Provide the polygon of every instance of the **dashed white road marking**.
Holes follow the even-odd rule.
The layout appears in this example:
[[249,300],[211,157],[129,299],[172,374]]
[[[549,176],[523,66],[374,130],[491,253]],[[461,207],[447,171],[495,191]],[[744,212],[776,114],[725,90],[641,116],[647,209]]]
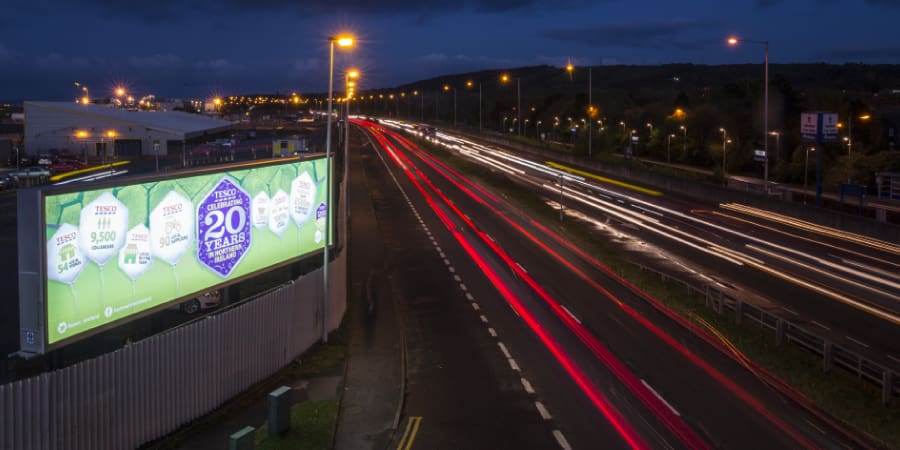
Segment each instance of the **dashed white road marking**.
[[481,314],[480,319],[483,323],[488,323],[488,319],[483,315],[482,316]]
[[455,273],[455,268],[452,266],[448,266],[448,269],[450,273]]
[[501,342],[498,342],[498,346],[506,358],[510,358],[512,357],[505,345]]
[[652,393],[664,404],[672,411],[675,415],[680,417],[680,413],[670,404],[656,391],[648,384],[645,380],[641,379],[641,383]]
[[525,378],[521,378],[521,382],[525,391],[529,394],[534,394],[535,392],[530,382],[526,379]]
[[518,268],[520,269],[527,274],[528,272],[520,263],[516,262],[516,266],[520,267]]
[[491,336],[496,338],[497,337],[497,333],[496,332],[493,328],[489,327],[488,330],[488,331]]
[[449,265],[450,263],[450,261],[446,258],[444,258],[443,261],[446,264],[444,265]]
[[436,248],[438,252],[442,254],[443,257],[443,253],[441,247],[437,246]]
[[572,448],[560,430],[553,430],[553,435],[557,442],[563,450],[572,450]]
[[473,302],[471,303],[470,303],[475,311],[479,311],[480,310],[480,306],[477,303]]
[[551,420],[552,416],[543,404],[539,401],[535,401],[534,403],[539,413],[544,420]]
[[454,279],[456,282],[460,282],[462,281],[460,276],[458,275],[454,275]]
[[513,371],[520,372],[521,370],[517,364],[517,362],[512,358],[508,358],[507,360],[509,364]]
[[582,323],[578,317],[573,314],[565,305],[561,305],[564,310],[578,323],[580,324]]
[[474,301],[474,296],[473,298],[472,294],[467,292],[466,295],[467,300],[472,301]]
[[459,285],[462,291],[463,290],[465,292],[469,291],[468,290],[465,284],[461,283]]
[[438,249],[440,257],[444,258],[447,256],[444,253],[439,250],[439,247]]

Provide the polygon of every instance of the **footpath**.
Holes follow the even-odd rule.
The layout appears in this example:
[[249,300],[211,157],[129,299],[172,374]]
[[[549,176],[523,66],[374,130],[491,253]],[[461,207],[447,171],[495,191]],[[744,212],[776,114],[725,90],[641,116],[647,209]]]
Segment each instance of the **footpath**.
[[385,283],[381,283],[380,270],[384,265],[384,250],[369,193],[362,161],[366,158],[376,157],[368,143],[363,144],[361,133],[354,135],[358,142],[351,141],[352,155],[350,163],[350,210],[348,250],[348,308],[342,326],[331,340],[339,346],[346,344],[346,356],[343,362],[309,376],[304,365],[315,364],[316,352],[330,352],[321,345],[314,346],[296,362],[238,397],[211,414],[160,440],[143,447],[149,449],[223,450],[229,448],[229,437],[246,426],[261,428],[268,419],[268,393],[281,386],[291,387],[291,404],[309,401],[334,401],[338,403],[338,416],[332,439],[332,448],[343,450],[383,449],[391,442],[399,414],[403,392],[402,377],[401,333],[395,310]]

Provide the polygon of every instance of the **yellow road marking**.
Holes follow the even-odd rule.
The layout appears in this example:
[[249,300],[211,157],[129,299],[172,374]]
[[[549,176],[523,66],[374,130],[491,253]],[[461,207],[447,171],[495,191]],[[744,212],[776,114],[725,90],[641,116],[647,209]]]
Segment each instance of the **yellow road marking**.
[[78,175],[87,173],[96,172],[100,172],[108,170],[112,167],[116,167],[124,165],[129,164],[129,161],[122,161],[98,166],[85,168],[67,172],[51,176],[50,179],[52,181],[58,181]]
[[422,420],[422,416],[411,416],[408,421],[404,432],[398,445],[397,450],[408,450],[411,448],[420,425]]
[[663,194],[659,191],[653,190],[639,186],[608,178],[553,162],[548,161],[546,164],[554,168],[578,175],[590,178],[602,182],[614,185],[646,194],[654,196],[660,196]]

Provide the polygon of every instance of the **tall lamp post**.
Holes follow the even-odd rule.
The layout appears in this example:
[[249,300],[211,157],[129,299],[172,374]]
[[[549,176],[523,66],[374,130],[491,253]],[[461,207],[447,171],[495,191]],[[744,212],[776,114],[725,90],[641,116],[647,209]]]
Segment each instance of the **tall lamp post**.
[[[587,123],[588,145],[588,157],[591,158],[592,154],[592,126],[594,109],[592,103],[592,68],[588,66],[588,119]],[[570,63],[566,65],[566,69],[571,75],[574,70],[574,66]]]
[[346,108],[345,125],[344,152],[343,156],[344,162],[344,176],[343,181],[344,189],[343,198],[344,220],[349,219],[349,185],[347,179],[349,172],[349,147],[350,113],[350,106],[351,100],[354,96],[355,88],[355,79],[359,77],[359,71],[355,69],[351,69],[346,72],[345,80],[346,84]]
[[809,151],[815,151],[815,147],[806,147],[806,154],[804,168],[804,191],[803,196],[804,200],[803,203],[806,204],[807,192],[808,164],[809,156]]
[[[853,143],[852,134],[852,125],[853,115],[848,113],[848,135],[847,139],[848,147],[848,162],[847,183],[849,184],[851,181],[851,167],[852,147]],[[867,120],[871,118],[871,115],[865,114],[858,117],[859,120]]]
[[[482,113],[483,105],[482,98],[483,100],[482,91],[482,85],[479,81],[478,85],[479,95],[479,132],[482,132],[482,128],[483,124],[482,119]],[[474,83],[470,80],[466,82],[466,86],[469,88],[473,87]]]
[[517,134],[521,135],[521,88],[520,77],[516,77],[512,78],[507,74],[503,74],[501,77],[501,81],[505,83],[510,81],[511,79],[515,79],[517,86],[517,111],[516,128]]
[[723,157],[722,170],[723,178],[727,179],[726,174],[726,158],[727,150],[726,152],[727,138],[727,132],[723,127],[718,130],[722,133],[723,141]]
[[686,135],[687,129],[685,125],[680,125],[680,130],[682,130],[683,134],[683,149],[682,158],[685,158],[686,152]]
[[727,39],[727,43],[732,46],[736,46],[741,42],[746,42],[750,43],[763,44],[765,48],[764,73],[764,150],[765,154],[764,169],[764,176],[765,192],[769,193],[768,173],[769,169],[768,146],[768,137],[769,133],[768,128],[769,94],[768,96],[769,80],[769,40],[748,40],[742,39],[732,36]]
[[670,150],[671,146],[671,138],[675,137],[675,135],[673,134],[668,134],[667,137],[667,162],[671,164],[671,154]]
[[323,310],[322,343],[328,343],[328,269],[330,232],[331,190],[332,179],[331,174],[331,145],[333,94],[334,47],[336,42],[339,47],[349,47],[353,45],[353,38],[349,36],[340,36],[338,37],[329,37],[329,69],[328,92],[328,105],[326,125],[326,199],[327,211],[325,215],[324,226],[325,230],[324,237],[323,264]]
[[443,87],[444,91],[449,92],[452,88],[453,94],[453,122],[454,128],[457,124],[457,90],[455,86],[451,88],[451,86],[445,84]]

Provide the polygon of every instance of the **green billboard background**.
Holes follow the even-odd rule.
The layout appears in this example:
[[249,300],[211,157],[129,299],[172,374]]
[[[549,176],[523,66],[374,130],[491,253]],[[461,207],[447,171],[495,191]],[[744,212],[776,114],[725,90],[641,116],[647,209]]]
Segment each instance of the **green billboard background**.
[[[47,269],[46,290],[47,344],[54,344],[158,306],[202,293],[210,288],[323,248],[326,175],[325,158],[95,190],[45,196]],[[181,251],[171,252],[175,245]]]

